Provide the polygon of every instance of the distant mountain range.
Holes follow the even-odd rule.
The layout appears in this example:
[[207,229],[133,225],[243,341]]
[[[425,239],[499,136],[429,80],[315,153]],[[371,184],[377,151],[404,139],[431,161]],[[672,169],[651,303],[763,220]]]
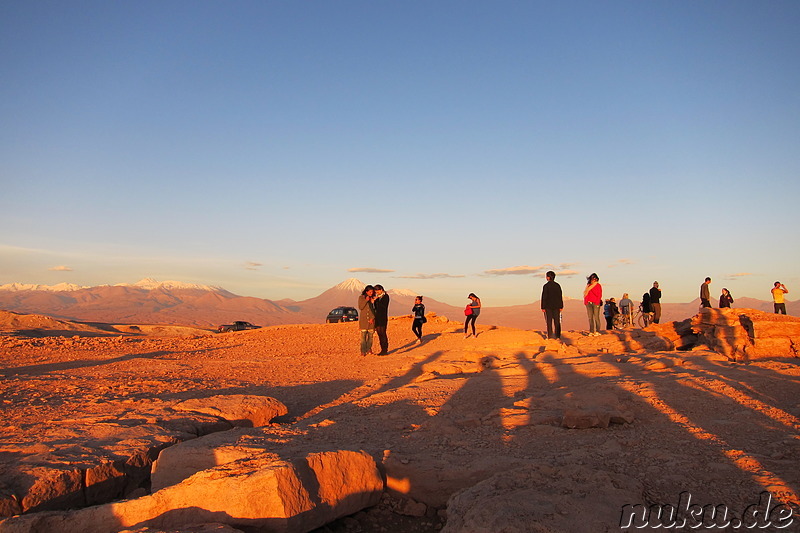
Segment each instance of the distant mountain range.
[[[172,324],[207,328],[238,320],[244,320],[263,326],[283,324],[323,323],[329,311],[338,306],[356,306],[357,299],[366,284],[354,278],[346,280],[315,297],[301,301],[286,299],[276,301],[237,295],[218,287],[169,281],[161,282],[147,278],[136,283],[85,287],[66,283],[52,286],[14,283],[0,286],[0,309],[21,313],[43,314],[61,319],[118,324]],[[538,300],[530,304],[500,307],[484,306],[477,323],[539,330],[545,328]],[[564,330],[587,328],[587,319],[582,300],[566,299],[563,317]],[[391,316],[410,314],[416,293],[406,289],[392,289],[388,291],[391,299],[389,311]],[[663,322],[685,319],[694,315],[699,307],[699,299],[688,303],[663,303]],[[464,319],[463,308],[424,297],[425,310],[460,322]],[[749,298],[736,299],[735,306],[771,312],[773,303]],[[800,311],[800,301],[787,302],[788,313],[796,316]]]

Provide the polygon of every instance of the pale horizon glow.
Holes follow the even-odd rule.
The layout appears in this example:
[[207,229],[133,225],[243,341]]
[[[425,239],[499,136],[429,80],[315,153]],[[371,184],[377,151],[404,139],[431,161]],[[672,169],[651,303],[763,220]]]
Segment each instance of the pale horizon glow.
[[529,2],[280,3],[82,2],[0,2],[0,283],[87,285],[130,283],[146,278],[218,286],[247,297],[304,300],[351,277],[457,304],[474,291],[487,306],[525,304],[539,299],[545,270],[555,270],[568,298],[581,298],[586,276],[597,271],[607,296],[640,295],[658,281],[667,303],[694,301],[705,276],[711,276],[713,298],[726,286],[734,296],[769,300],[773,281],[786,283],[791,301],[800,289],[798,234],[800,183],[800,2]]

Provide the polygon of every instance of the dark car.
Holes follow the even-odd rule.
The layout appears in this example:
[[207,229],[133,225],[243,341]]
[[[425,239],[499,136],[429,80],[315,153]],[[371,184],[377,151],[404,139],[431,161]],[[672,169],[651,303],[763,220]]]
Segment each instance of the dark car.
[[331,310],[326,319],[326,323],[333,323],[357,321],[358,319],[358,312],[357,308],[341,306]]
[[236,321],[231,324],[223,325],[219,326],[218,330],[220,333],[234,331],[238,331],[254,329],[259,329],[260,327],[245,321]]

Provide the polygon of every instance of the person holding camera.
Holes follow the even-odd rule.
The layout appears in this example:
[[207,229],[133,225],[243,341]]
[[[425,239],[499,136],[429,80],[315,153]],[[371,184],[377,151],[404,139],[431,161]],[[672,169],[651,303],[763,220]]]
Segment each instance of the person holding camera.
[[774,287],[771,291],[773,297],[774,307],[774,314],[782,314],[787,315],[786,311],[784,294],[789,292],[785,285],[777,281],[774,283]]

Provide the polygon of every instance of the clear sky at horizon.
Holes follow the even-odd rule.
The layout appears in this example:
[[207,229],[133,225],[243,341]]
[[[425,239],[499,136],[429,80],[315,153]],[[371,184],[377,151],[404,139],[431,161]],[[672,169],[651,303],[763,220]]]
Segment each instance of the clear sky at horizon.
[[526,304],[539,298],[543,271],[555,269],[567,296],[579,298],[587,274],[597,271],[608,295],[640,295],[658,279],[667,302],[692,301],[706,275],[713,277],[712,297],[725,285],[734,295],[768,299],[773,280],[785,282],[791,301],[800,289],[798,231],[800,220],[800,1],[526,2],[76,2],[10,0],[0,4],[0,282],[114,284],[148,277],[221,286],[238,294],[274,299],[311,297],[349,277],[413,291],[456,304],[473,291],[488,305]]

